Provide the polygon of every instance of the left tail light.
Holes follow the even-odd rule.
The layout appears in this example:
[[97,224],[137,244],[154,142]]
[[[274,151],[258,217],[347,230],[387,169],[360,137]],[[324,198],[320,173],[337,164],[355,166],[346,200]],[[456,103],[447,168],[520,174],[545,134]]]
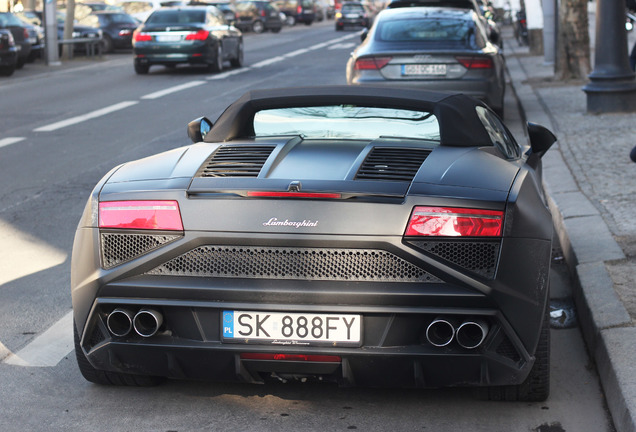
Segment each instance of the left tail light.
[[147,42],[152,41],[152,37],[150,34],[137,31],[136,30],[133,34],[133,38],[135,42]]
[[502,234],[504,211],[463,208],[439,207],[422,207],[414,208],[404,236],[448,236],[455,237],[459,236],[474,237],[500,237]]
[[99,202],[99,228],[141,229],[144,230],[160,230],[183,231],[183,226],[179,206],[177,201],[111,201],[111,202]]
[[392,57],[365,57],[359,58],[355,61],[354,69],[359,70],[377,70],[381,69],[389,63],[392,59]]

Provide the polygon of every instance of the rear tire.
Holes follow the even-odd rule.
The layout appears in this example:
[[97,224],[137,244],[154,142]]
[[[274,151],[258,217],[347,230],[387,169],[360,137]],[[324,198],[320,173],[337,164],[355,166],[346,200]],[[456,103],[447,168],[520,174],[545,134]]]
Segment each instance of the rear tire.
[[209,69],[213,72],[219,72],[223,70],[223,52],[222,47],[220,41],[217,47],[217,52],[213,63],[209,65]]
[[243,44],[241,41],[238,46],[236,56],[230,60],[231,66],[235,68],[239,68],[243,66],[244,60],[244,51]]
[[265,31],[265,27],[263,22],[259,20],[257,20],[252,24],[252,28],[251,28],[253,32],[259,34],[264,32]]
[[79,368],[82,375],[87,381],[97,384],[104,385],[131,386],[144,387],[159,385],[164,379],[160,377],[137,375],[107,371],[96,370],[90,363],[86,357],[80,345],[79,335],[74,321],[73,323],[74,339],[76,357]]
[[0,67],[0,76],[10,77],[15,71],[16,67],[15,65],[10,65],[12,66],[8,66]]
[[104,35],[101,44],[102,53],[110,53],[114,51],[114,43],[112,39],[108,35]]
[[145,65],[135,64],[134,67],[136,73],[141,75],[146,74],[148,74],[150,65]]

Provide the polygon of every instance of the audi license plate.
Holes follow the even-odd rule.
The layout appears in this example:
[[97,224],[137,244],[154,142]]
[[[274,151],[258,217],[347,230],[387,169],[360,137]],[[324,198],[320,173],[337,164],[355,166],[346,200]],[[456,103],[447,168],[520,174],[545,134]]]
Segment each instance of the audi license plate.
[[446,64],[406,64],[402,66],[402,75],[431,75],[438,76],[446,74]]
[[281,345],[318,345],[361,346],[361,315],[334,314],[289,313],[254,311],[223,311],[222,334],[224,342],[251,343]]

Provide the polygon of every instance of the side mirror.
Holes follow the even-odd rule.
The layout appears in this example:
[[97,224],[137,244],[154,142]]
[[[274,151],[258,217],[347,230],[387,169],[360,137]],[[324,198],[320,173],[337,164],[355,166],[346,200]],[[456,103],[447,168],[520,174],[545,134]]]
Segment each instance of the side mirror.
[[527,124],[527,128],[529,136],[532,154],[537,156],[540,158],[545,154],[557,139],[555,135],[549,130],[543,126],[529,122]]
[[364,28],[361,33],[360,36],[361,42],[362,42],[367,38],[369,30],[367,29],[369,28]]
[[211,129],[213,125],[211,121],[205,117],[200,117],[188,123],[187,130],[188,137],[192,140],[193,143],[197,143],[202,141]]

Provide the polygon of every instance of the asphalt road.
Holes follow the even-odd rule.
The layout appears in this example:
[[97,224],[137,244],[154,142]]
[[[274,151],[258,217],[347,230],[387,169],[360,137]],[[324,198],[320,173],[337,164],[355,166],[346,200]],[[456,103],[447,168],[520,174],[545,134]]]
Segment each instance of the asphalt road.
[[[50,73],[38,65],[27,65],[10,78],[0,80],[0,362],[0,428],[3,432],[33,430],[168,431],[233,430],[383,430],[589,432],[613,432],[593,365],[589,360],[576,323],[552,329],[552,395],[545,403],[500,403],[477,401],[470,390],[341,389],[327,384],[270,384],[265,386],[171,381],[155,389],[106,387],[89,384],[80,376],[72,350],[69,280],[70,254],[76,225],[93,185],[116,164],[188,144],[186,123],[204,114],[214,121],[225,107],[247,90],[257,88],[345,83],[344,64],[359,39],[358,32],[335,32],[331,21],[316,25],[286,28],[279,34],[246,35],[246,67],[211,75],[201,69],[181,68],[172,71],[156,66],[145,76],[134,75],[130,52],[117,53],[97,60],[78,59]],[[570,293],[568,276],[556,252],[552,275],[554,305],[567,307]],[[524,139],[513,94],[506,98],[506,120],[519,140]]]

